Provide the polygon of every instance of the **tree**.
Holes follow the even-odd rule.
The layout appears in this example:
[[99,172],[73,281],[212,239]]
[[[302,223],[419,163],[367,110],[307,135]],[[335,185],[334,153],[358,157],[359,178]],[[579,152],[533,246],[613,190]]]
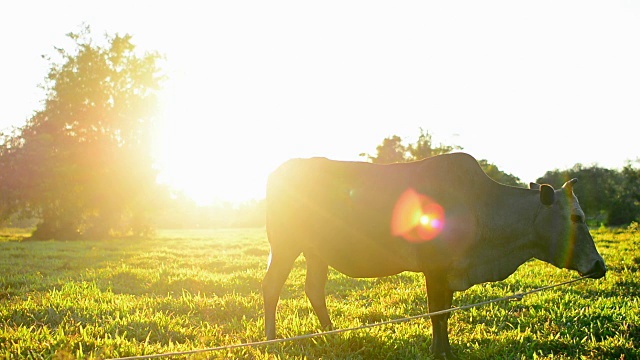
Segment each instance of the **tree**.
[[519,178],[511,174],[506,173],[501,170],[495,165],[490,163],[487,160],[483,159],[477,161],[485,173],[491,178],[497,182],[507,185],[520,187],[524,187],[524,185]]
[[449,153],[455,150],[460,150],[463,148],[457,145],[451,146],[440,143],[437,147],[433,147],[432,136],[428,131],[426,132],[420,127],[420,134],[416,143],[414,144],[410,144],[407,149],[410,156],[411,161],[415,161],[431,157],[437,155]]
[[[384,164],[404,162],[416,161],[438,155],[449,153],[455,150],[461,150],[462,147],[455,145],[445,145],[441,143],[437,147],[433,147],[432,136],[428,131],[425,132],[421,127],[419,136],[415,144],[404,145],[400,137],[396,135],[384,139],[381,145],[376,148],[377,152],[375,156],[363,153],[359,156],[365,156],[373,163]],[[488,176],[500,183],[514,186],[525,187],[520,179],[510,174],[505,173],[486,160],[478,160],[479,164]]]
[[433,146],[432,135],[420,128],[420,134],[415,144],[404,145],[401,138],[396,135],[383,139],[383,143],[376,147],[376,155],[374,156],[362,152],[359,156],[367,157],[372,163],[385,164],[414,161],[424,159],[436,155],[443,154],[462,149],[460,146],[452,146],[440,144],[436,147]]
[[9,135],[5,134],[0,151],[0,165],[6,170],[0,180],[0,190],[10,195],[0,198],[4,216],[20,211],[28,212],[42,219],[33,234],[34,238],[48,238],[104,237],[110,234],[145,234],[150,228],[146,219],[158,190],[151,151],[151,141],[157,106],[156,95],[163,78],[157,63],[160,57],[156,52],[138,55],[129,35],[106,36],[106,46],[99,46],[92,41],[89,27],[85,27],[79,32],[66,35],[76,44],[72,52],[56,47],[60,62],[47,58],[51,68],[43,86],[46,92],[44,109],[37,111],[25,126]]
[[383,140],[382,144],[376,147],[376,155],[372,156],[361,152],[360,156],[366,156],[371,163],[382,164],[388,164],[408,161],[407,156],[407,147],[402,144],[402,140],[398,135],[394,135]]
[[635,169],[629,161],[623,168],[619,175],[620,186],[617,187],[617,190],[609,212],[607,221],[609,225],[626,225],[632,222],[640,220],[640,169]]

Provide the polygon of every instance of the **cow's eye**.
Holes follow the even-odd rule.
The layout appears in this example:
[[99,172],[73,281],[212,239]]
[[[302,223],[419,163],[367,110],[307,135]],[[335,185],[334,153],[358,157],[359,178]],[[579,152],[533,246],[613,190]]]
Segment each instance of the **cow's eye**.
[[580,215],[572,214],[571,217],[571,221],[575,223],[581,223],[582,221],[582,219]]

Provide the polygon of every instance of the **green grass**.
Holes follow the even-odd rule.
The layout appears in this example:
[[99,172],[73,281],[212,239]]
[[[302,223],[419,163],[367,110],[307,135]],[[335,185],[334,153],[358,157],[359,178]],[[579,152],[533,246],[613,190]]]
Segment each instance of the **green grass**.
[[[266,265],[268,246],[264,229],[228,230],[162,231],[152,240],[132,240],[53,242],[25,242],[25,234],[15,230],[0,233],[0,358],[108,358],[183,351],[264,340],[260,286]],[[610,270],[605,279],[584,281],[529,296],[519,302],[506,302],[454,313],[450,321],[450,338],[455,352],[467,359],[634,359],[640,357],[640,277],[640,233],[637,229],[615,230],[600,229],[593,232],[597,245]],[[430,320],[417,321],[274,345],[198,354],[187,358],[246,358],[269,359],[311,358],[342,359],[427,359],[431,335]],[[427,308],[422,274],[408,273],[377,279],[351,279],[331,270],[327,289],[329,310],[338,329],[425,313]],[[454,304],[458,306],[501,297],[574,278],[576,274],[536,261],[530,261],[504,282],[480,285],[455,295]],[[299,258],[282,292],[277,321],[279,336],[287,337],[317,332],[319,324],[304,294],[304,258]]]

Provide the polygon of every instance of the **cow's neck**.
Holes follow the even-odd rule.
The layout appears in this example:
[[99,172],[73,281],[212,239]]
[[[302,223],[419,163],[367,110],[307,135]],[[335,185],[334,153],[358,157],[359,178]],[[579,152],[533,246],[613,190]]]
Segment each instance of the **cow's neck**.
[[533,257],[539,257],[539,248],[535,242],[535,234],[533,230],[533,225],[535,214],[539,207],[539,201],[536,194],[524,189],[504,187],[492,192],[492,196],[482,205],[478,212],[478,237],[465,251],[454,265],[449,281],[453,290],[463,290],[475,284],[502,280],[509,276],[522,264]]

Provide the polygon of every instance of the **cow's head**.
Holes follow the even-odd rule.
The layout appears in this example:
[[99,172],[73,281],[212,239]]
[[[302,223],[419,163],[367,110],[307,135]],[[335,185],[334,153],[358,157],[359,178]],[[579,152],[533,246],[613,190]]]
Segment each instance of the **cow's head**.
[[551,185],[542,185],[531,183],[530,188],[538,191],[541,205],[535,218],[535,227],[541,248],[542,256],[541,260],[546,261],[560,268],[566,268],[578,271],[581,275],[585,275],[594,278],[602,278],[606,272],[606,267],[603,259],[596,249],[593,239],[585,222],[585,215],[580,207],[577,199],[573,192],[573,186],[578,179],[572,179],[564,184],[561,189],[555,190]]

